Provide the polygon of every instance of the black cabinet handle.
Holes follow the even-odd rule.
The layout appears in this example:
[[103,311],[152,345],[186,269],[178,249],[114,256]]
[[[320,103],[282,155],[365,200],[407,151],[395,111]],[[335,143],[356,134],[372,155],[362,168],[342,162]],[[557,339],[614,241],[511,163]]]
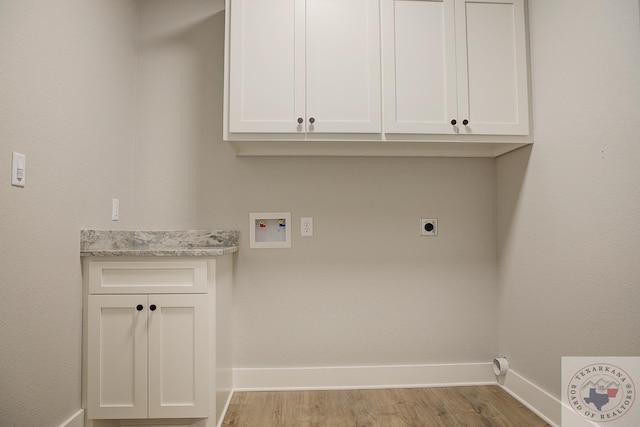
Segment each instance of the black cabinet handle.
[[149,305],[151,306],[149,307],[151,311],[155,311],[157,307],[156,306],[155,304],[151,304],[153,305]]
[[462,123],[464,124],[462,125],[466,125],[465,126],[469,124],[469,121],[466,119],[464,119]]
[[142,311],[144,307],[142,306],[144,305],[139,304],[136,306],[136,310],[138,311]]
[[315,123],[315,118],[311,117],[309,120],[309,121],[311,124]]
[[299,117],[297,120],[298,123],[301,124],[302,124],[304,120],[303,119],[302,117]]
[[452,119],[450,123],[455,126],[457,123],[458,122],[454,119]]

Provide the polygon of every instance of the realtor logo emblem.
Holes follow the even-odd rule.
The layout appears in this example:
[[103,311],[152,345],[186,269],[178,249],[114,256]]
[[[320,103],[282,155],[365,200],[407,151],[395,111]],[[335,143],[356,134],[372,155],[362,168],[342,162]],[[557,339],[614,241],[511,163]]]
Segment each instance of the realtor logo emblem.
[[618,420],[625,416],[633,406],[636,392],[635,385],[631,376],[621,367],[608,363],[596,363],[582,367],[571,377],[566,391],[567,395],[567,402],[574,411],[583,417],[598,424]]

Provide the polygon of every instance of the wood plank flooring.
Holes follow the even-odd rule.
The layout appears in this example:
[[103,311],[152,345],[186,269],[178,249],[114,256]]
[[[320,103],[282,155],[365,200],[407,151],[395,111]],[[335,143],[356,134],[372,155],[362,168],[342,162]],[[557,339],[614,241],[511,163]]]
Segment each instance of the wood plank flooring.
[[461,426],[506,427],[519,426],[528,427],[549,426],[544,421],[498,386],[489,385],[485,386],[473,386],[401,389],[314,391],[240,392],[234,394],[222,426],[255,427],[399,427],[440,426],[444,427]]

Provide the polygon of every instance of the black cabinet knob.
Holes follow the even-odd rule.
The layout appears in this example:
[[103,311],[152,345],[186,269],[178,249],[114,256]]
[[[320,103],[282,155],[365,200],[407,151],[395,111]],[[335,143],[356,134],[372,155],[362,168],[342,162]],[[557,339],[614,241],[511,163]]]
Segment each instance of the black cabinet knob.
[[139,304],[136,306],[136,310],[138,311],[142,311],[143,309],[143,305]]
[[452,124],[450,125],[456,125],[457,123],[458,122],[454,119],[452,119],[450,123]]
[[297,120],[298,123],[301,124],[302,124],[304,120],[303,119],[302,117],[299,117]]
[[153,305],[149,305],[151,306],[149,307],[151,311],[155,311],[157,307],[156,306],[155,304],[151,304]]
[[311,117],[309,120],[309,121],[311,124],[315,123],[315,118]]
[[469,124],[469,121],[466,119],[464,119],[462,123],[464,124],[462,125],[466,125],[465,126]]

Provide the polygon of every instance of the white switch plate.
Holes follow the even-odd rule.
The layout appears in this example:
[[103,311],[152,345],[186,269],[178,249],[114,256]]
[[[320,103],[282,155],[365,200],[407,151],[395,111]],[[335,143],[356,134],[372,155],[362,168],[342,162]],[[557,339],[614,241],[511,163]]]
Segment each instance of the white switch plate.
[[12,178],[11,185],[19,187],[24,187],[26,180],[26,157],[24,154],[13,152],[12,155]]
[[420,236],[438,236],[438,228],[437,219],[420,219]]
[[114,221],[118,221],[119,219],[119,199],[113,199],[112,202],[112,220]]
[[313,236],[313,218],[311,217],[302,217],[301,220],[301,236],[309,237]]

